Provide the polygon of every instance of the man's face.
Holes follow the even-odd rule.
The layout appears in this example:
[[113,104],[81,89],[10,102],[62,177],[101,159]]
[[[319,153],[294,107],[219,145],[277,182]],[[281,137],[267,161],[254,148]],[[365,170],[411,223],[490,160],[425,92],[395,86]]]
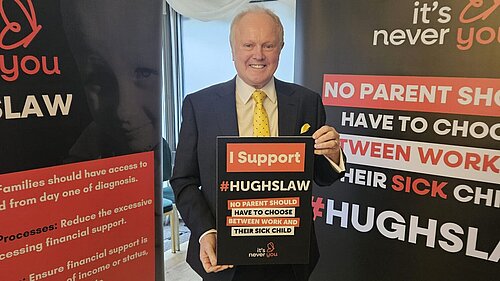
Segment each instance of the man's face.
[[[145,1],[111,1],[92,0],[81,1],[72,8],[77,8],[78,26],[83,35],[84,42],[86,47],[84,53],[74,54],[79,57],[79,67],[82,74],[89,107],[98,128],[114,146],[116,150],[129,151],[142,151],[150,149],[156,144],[155,131],[158,124],[158,108],[157,94],[159,90],[159,66],[157,52],[153,52],[156,48],[159,22],[152,19],[155,11],[147,11],[141,6]],[[140,18],[140,22],[136,20],[132,22],[133,18]]]
[[246,83],[255,88],[259,89],[265,86],[272,78],[278,66],[280,53],[283,45],[280,41],[279,30],[276,24],[269,15],[262,13],[248,13],[235,24],[233,31],[232,54],[235,67],[239,77]]

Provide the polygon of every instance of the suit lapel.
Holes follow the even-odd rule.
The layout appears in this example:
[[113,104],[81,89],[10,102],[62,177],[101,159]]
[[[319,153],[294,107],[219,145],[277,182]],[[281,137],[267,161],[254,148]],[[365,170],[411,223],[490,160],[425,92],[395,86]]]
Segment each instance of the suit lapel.
[[275,78],[275,84],[278,102],[278,120],[279,136],[288,136],[297,135],[298,132],[295,130],[297,119],[297,101],[294,94],[294,90],[289,87],[283,82]]
[[217,93],[216,98],[217,112],[216,110],[217,120],[217,124],[220,136],[239,136],[237,121],[236,105],[235,88],[235,79],[233,79],[223,84],[219,92]]

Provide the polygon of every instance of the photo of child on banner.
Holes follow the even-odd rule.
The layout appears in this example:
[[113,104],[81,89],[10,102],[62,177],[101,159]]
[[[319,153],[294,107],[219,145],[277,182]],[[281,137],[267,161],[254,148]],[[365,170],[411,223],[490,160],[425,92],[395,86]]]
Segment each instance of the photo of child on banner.
[[[155,43],[160,29],[158,19],[149,15],[156,13],[155,5],[144,5],[146,1],[136,1],[119,6],[113,1],[62,1],[61,6],[65,31],[79,69],[89,107],[93,120],[80,136],[69,152],[67,161],[77,161],[151,150],[160,144],[158,135],[160,123],[157,97],[155,93],[159,93],[160,67],[157,53],[148,50],[157,50]],[[127,20],[132,17],[142,18],[141,24]],[[99,13],[95,11],[104,10],[111,11],[108,13]],[[144,32],[144,26],[148,26],[148,32]]]

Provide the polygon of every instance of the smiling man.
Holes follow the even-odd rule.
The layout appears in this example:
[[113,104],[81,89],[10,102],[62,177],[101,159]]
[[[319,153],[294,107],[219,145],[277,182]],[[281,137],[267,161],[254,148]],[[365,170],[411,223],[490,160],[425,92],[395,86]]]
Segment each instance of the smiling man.
[[233,59],[239,78],[249,85],[257,89],[262,89],[272,78],[278,66],[280,53],[284,45],[283,38],[283,30],[278,18],[266,13],[256,13],[251,16],[248,14],[241,14],[234,19],[231,28],[230,40],[232,51]]
[[[183,118],[171,184],[176,196],[176,203],[191,233],[187,259],[192,268],[206,281],[244,281],[248,280],[271,281],[307,281],[317,261],[319,254],[314,232],[311,233],[310,258],[309,264],[293,265],[270,265],[244,266],[218,265],[215,251],[216,235],[215,207],[216,203],[216,136],[288,136],[302,134],[304,124],[309,124],[313,130],[307,132],[315,139],[315,163],[314,180],[319,185],[329,185],[341,177],[344,171],[344,158],[339,146],[339,134],[335,129],[325,124],[325,111],[319,95],[299,85],[283,82],[273,77],[278,66],[280,54],[284,44],[283,35],[283,27],[278,17],[269,10],[256,6],[237,15],[231,25],[230,41],[233,59],[237,74],[232,80],[203,89],[186,97],[183,106]],[[254,111],[259,111],[262,120],[257,122],[254,117]],[[257,128],[264,124],[265,129]]]

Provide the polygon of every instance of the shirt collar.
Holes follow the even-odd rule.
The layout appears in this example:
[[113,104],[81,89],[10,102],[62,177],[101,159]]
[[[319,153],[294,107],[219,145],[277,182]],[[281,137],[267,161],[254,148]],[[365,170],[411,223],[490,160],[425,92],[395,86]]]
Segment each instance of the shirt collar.
[[[236,78],[236,94],[244,104],[248,103],[252,97],[252,93],[256,90],[255,88],[247,84],[238,76]],[[265,92],[267,96],[267,97],[272,103],[276,103],[277,102],[277,98],[274,79],[273,77],[261,90]]]

